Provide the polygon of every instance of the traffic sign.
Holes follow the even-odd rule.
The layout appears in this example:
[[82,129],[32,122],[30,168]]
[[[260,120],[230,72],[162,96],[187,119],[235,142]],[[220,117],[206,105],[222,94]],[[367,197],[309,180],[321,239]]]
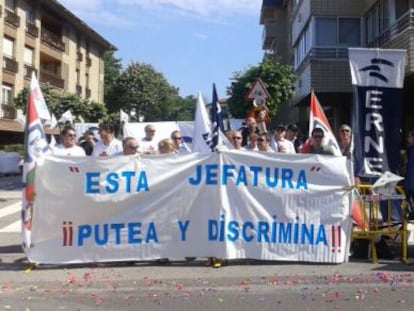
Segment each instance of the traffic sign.
[[270,96],[263,82],[260,78],[257,78],[254,82],[247,95],[247,98],[251,100],[255,100],[259,105],[265,103],[270,97]]

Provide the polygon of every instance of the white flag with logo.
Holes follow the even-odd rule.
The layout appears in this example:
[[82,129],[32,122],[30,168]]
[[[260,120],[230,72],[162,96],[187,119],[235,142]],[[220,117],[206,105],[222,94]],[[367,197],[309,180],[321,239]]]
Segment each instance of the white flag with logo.
[[46,121],[44,125],[46,126],[47,124],[49,127],[49,129],[55,129],[58,124],[58,123],[54,114],[52,112],[51,117],[51,119]]
[[67,110],[65,113],[64,112],[58,122],[64,123],[68,122],[72,123],[73,119],[73,116],[70,110]]
[[192,152],[211,152],[210,145],[212,141],[211,132],[211,124],[201,92],[199,92],[198,96],[196,109],[194,127]]
[[121,109],[120,110],[120,120],[121,124],[123,121],[125,125],[127,123],[129,122],[129,115]]

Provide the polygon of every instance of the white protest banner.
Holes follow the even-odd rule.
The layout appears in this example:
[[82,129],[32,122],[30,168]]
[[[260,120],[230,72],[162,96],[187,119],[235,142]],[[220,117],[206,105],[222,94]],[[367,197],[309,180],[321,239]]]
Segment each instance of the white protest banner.
[[318,155],[295,155],[273,154],[233,151],[225,151],[218,153],[197,153],[182,155],[157,155],[138,157],[121,156],[109,158],[69,157],[48,156],[36,174],[36,193],[32,231],[32,248],[25,250],[29,260],[41,263],[64,263],[95,262],[194,257],[247,258],[259,259],[339,263],[347,260],[351,227],[350,210],[350,193],[346,190],[351,184],[352,177],[350,165],[344,157],[326,157]]

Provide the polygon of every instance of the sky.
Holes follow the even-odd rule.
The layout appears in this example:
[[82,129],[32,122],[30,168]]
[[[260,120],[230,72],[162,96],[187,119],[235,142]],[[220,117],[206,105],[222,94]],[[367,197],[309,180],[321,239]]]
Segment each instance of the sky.
[[226,97],[226,89],[231,83],[230,79],[235,72],[242,72],[252,65],[256,65],[261,62],[264,52],[262,48],[262,27],[259,22],[262,0],[57,0],[63,5],[116,47],[115,57],[121,59],[124,68],[132,61],[152,65],[156,71],[162,73],[171,85],[178,87],[181,96],[197,95],[199,91],[207,98],[211,98],[213,84],[215,82],[219,98]]

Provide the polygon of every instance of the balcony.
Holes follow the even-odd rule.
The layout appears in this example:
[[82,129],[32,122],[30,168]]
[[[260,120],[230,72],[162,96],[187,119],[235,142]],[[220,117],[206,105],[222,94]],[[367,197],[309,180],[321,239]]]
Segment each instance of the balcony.
[[76,84],[76,91],[77,95],[81,96],[82,94],[82,86],[78,84],[77,86]]
[[91,96],[91,89],[90,88],[86,88],[85,91],[85,95],[88,100]]
[[79,50],[77,53],[77,59],[75,59],[79,62],[83,61],[83,55]]
[[0,107],[1,107],[0,112],[0,117],[2,118],[15,120],[17,116],[17,110],[13,105],[7,104],[1,104]]
[[276,38],[277,30],[277,25],[275,24],[265,24],[263,28],[262,39],[262,49],[264,50],[268,50],[272,49],[273,43]]
[[53,86],[62,89],[64,89],[64,80],[56,75],[56,74],[44,70],[40,70],[40,76],[39,81],[44,83],[48,83]]
[[61,37],[43,27],[41,29],[41,41],[63,52],[64,50],[65,52],[65,44],[61,39]]
[[276,10],[282,6],[283,2],[283,0],[263,0],[260,17],[260,24],[263,25],[269,23],[275,22],[275,16]]
[[348,59],[348,47],[312,47],[308,53],[308,57],[312,58],[325,59]]
[[397,20],[387,29],[380,35],[373,40],[367,43],[367,47],[382,47],[388,42],[394,38],[398,36],[404,31],[408,29],[414,29],[414,8],[408,11]]
[[306,65],[310,60],[327,60],[344,61],[348,61],[348,47],[334,47],[336,46],[328,47],[315,46],[310,48],[308,52],[303,59],[299,60],[295,67],[295,72],[300,72]]
[[30,35],[36,38],[39,36],[39,28],[33,24],[31,23],[27,23],[26,26],[26,32]]
[[17,73],[18,71],[18,62],[11,58],[6,56],[3,56],[3,70],[6,70],[13,73]]
[[32,74],[33,70],[37,76],[37,71],[33,66],[26,64],[24,64],[24,78],[27,79],[31,79]]
[[90,67],[91,65],[92,67],[92,60],[88,55],[86,58],[86,66]]
[[9,24],[17,28],[20,26],[20,17],[15,13],[11,11],[7,10],[5,12],[5,21]]

